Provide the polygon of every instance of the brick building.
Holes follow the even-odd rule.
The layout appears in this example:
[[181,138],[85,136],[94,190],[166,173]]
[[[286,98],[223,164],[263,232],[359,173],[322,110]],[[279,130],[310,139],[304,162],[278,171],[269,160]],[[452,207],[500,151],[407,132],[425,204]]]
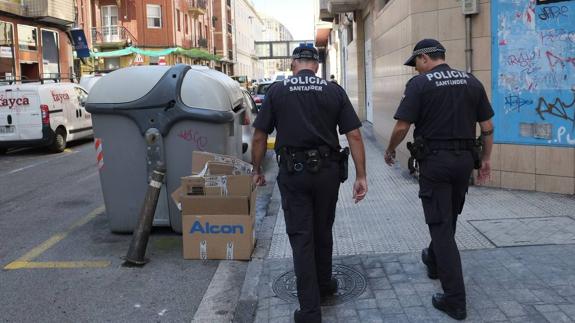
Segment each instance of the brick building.
[[60,76],[69,77],[73,70],[73,55],[71,47],[71,41],[67,35],[68,26],[74,22],[74,0],[0,0],[0,78],[7,79],[13,78],[20,79],[36,79]]

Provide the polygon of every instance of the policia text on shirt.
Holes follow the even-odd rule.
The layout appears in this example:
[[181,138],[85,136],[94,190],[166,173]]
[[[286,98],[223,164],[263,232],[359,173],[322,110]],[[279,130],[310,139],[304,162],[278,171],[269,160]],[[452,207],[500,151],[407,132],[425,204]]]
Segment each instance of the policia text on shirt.
[[260,186],[266,183],[260,167],[266,149],[267,135],[276,130],[275,149],[280,171],[277,180],[281,195],[286,227],[292,249],[298,297],[300,309],[294,312],[295,322],[321,322],[320,298],[336,293],[338,281],[332,278],[332,252],[333,246],[332,231],[340,183],[347,178],[347,161],[349,150],[340,148],[337,129],[347,137],[356,169],[353,197],[356,203],[362,200],[367,192],[364,148],[360,130],[361,124],[344,90],[338,85],[315,76],[318,69],[319,54],[314,47],[303,44],[294,50],[292,57],[292,69],[294,76],[281,82],[276,82],[269,88],[261,109],[254,123],[255,130],[252,148],[252,161],[255,169],[254,182]]
[[[494,114],[482,84],[471,74],[453,69],[445,63],[445,49],[436,39],[424,39],[416,44],[411,57],[404,64],[415,67],[419,74],[408,81],[403,98],[394,117],[397,121],[385,154],[386,164],[393,165],[395,158],[395,149],[403,140],[407,134],[412,123],[415,124],[414,143],[409,145],[419,166],[419,196],[422,202],[425,219],[431,233],[431,244],[422,251],[422,261],[427,267],[428,278],[440,280],[444,293],[435,294],[432,298],[433,306],[459,321],[466,318],[466,297],[460,257],[455,240],[456,221],[463,208],[470,176],[474,167],[479,169],[478,182],[486,181],[490,176],[490,159],[493,142],[493,126],[491,120]],[[477,123],[479,123],[482,134],[482,156],[479,158],[475,136]],[[414,165],[410,158],[410,169]]]

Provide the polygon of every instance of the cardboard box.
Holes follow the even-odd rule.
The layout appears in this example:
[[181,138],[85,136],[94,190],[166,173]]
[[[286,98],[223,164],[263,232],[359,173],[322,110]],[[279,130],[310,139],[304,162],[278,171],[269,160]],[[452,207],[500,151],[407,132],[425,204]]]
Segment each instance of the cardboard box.
[[234,170],[233,175],[250,174],[253,168],[251,164],[247,163],[240,159],[231,156],[223,155],[208,152],[196,151],[192,151],[192,174],[196,175],[201,173],[205,166],[207,162],[213,161],[232,165]]
[[249,260],[255,243],[255,214],[257,190],[253,190],[249,196],[185,196],[181,197],[182,213],[183,255],[185,259],[215,259],[238,260]]

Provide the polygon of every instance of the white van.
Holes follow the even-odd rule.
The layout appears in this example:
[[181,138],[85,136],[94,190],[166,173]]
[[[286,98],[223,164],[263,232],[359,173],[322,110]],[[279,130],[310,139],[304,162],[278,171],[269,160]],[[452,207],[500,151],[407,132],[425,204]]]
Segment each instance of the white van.
[[87,93],[80,85],[73,83],[26,83],[0,86],[0,153],[5,153],[8,148],[15,147],[49,146],[53,152],[63,152],[68,142],[93,136],[91,116],[84,108],[87,98]]

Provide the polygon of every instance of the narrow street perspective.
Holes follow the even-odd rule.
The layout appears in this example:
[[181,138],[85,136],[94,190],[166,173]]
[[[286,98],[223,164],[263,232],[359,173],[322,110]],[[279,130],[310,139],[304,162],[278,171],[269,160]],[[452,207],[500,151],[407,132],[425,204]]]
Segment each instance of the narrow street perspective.
[[376,323],[479,322],[575,322],[575,0],[0,0],[0,322]]

